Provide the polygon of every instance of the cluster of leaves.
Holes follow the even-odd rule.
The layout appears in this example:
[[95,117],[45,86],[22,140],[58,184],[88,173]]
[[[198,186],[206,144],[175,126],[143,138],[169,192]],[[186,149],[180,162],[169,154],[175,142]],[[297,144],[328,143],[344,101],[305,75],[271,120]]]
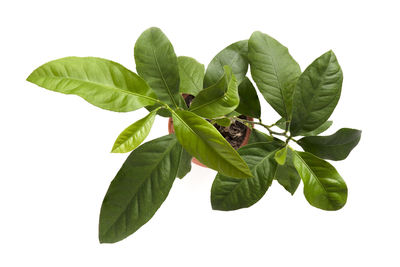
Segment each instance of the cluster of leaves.
[[[269,36],[260,32],[253,33],[249,39],[233,43],[216,55],[205,70],[204,66],[191,57],[177,57],[170,42],[159,28],[149,28],[138,38],[134,50],[137,74],[112,61],[91,57],[68,57],[49,62],[36,69],[27,80],[47,89],[67,94],[78,95],[97,107],[118,112],[129,112],[144,107],[149,111],[148,115],[126,128],[118,137],[112,149],[116,153],[123,153],[132,151],[112,182],[102,204],[99,227],[99,238],[101,243],[111,243],[119,241],[130,235],[151,219],[166,198],[176,177],[183,178],[191,169],[192,156],[218,173],[211,188],[211,202],[214,210],[233,210],[251,206],[263,197],[274,179],[293,195],[302,179],[305,197],[310,204],[323,210],[337,210],[345,205],[347,197],[347,186],[334,167],[323,159],[344,160],[359,141],[361,132],[353,129],[341,129],[331,136],[316,136],[330,127],[332,122],[328,120],[340,97],[342,82],[342,71],[333,52],[329,51],[318,58],[303,72],[284,46]],[[267,130],[267,134],[253,128],[248,144],[235,151],[211,123],[228,126],[235,121],[239,121],[250,127],[258,124]],[[157,115],[173,118],[175,132],[140,145],[149,133]],[[249,65],[254,80],[260,93],[282,118],[272,125],[264,125],[261,120],[261,109],[256,89],[246,76]],[[188,108],[181,94],[190,94],[196,97]],[[299,144],[306,152],[295,151],[289,146],[290,140]],[[254,123],[238,117],[244,115],[255,118]],[[297,136],[304,136],[298,140],[293,138]]]

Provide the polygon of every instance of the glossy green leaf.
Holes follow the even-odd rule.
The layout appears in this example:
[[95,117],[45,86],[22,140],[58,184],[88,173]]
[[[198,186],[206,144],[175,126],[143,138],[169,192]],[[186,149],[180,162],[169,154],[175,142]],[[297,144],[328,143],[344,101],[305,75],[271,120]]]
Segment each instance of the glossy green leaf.
[[196,96],[203,88],[203,82],[205,69],[203,64],[200,63],[194,59],[190,57],[182,56],[178,57],[178,61],[180,80],[180,85],[179,89],[180,93],[184,93],[189,94]]
[[284,165],[286,161],[287,151],[287,146],[286,146],[282,148],[275,153],[274,157],[276,161],[279,165]]
[[248,56],[253,79],[256,83],[258,88],[268,103],[283,117],[289,120],[291,116],[292,108],[292,101],[294,85],[301,72],[299,65],[292,57],[289,53],[287,48],[271,37],[266,34],[257,31],[253,33],[249,40],[248,49]]
[[252,175],[247,165],[232,146],[225,140],[215,127],[199,116],[189,111],[177,110],[172,115],[173,117],[174,127],[177,138],[182,145],[191,155],[195,157],[201,162],[210,168],[218,171],[226,175],[241,178],[247,178],[252,176]]
[[293,151],[293,163],[304,183],[304,194],[307,200],[312,206],[325,210],[337,210],[343,207],[347,200],[347,187],[343,179],[332,165],[325,161],[307,152],[303,152]]
[[233,73],[237,79],[238,84],[240,84],[244,78],[247,72],[248,68],[248,64],[247,53],[248,47],[247,40],[243,40],[232,44],[225,48],[215,56],[209,64],[206,71],[204,79],[204,88],[210,87],[219,81],[224,74],[224,66],[227,65],[231,67]]
[[178,174],[177,172],[177,177],[181,179],[188,173],[191,171],[191,165],[192,157],[182,146],[182,151],[179,163]]
[[156,103],[156,96],[144,80],[134,73],[117,63],[104,59],[92,57],[66,57],[46,63],[33,71],[26,80],[47,89],[66,94],[71,94],[80,96],[88,102],[98,107],[108,110],[120,112],[126,112],[135,110],[148,105],[152,105]]
[[299,135],[304,136],[316,136],[324,132],[328,129],[330,128],[333,123],[332,121],[326,121],[320,126],[316,129],[310,132],[305,132],[307,133],[300,132]]
[[142,143],[149,133],[153,125],[157,110],[154,110],[148,114],[148,115],[134,123],[125,129],[118,137],[113,146],[112,151],[114,153],[125,153],[133,150]]
[[291,149],[287,149],[286,161],[284,165],[283,166],[279,165],[278,166],[274,177],[279,183],[281,185],[290,193],[293,195],[297,189],[300,183],[301,179],[296,169],[293,164],[292,156],[292,152]]
[[231,120],[228,118],[223,118],[219,119],[216,119],[215,122],[216,123],[221,126],[225,127],[229,127],[231,124]]
[[230,66],[224,66],[225,73],[221,79],[217,83],[210,87],[202,90],[196,97],[192,102],[189,110],[195,113],[200,116],[207,118],[213,118],[225,115],[235,110],[239,103],[238,87],[236,79],[231,70]]
[[134,49],[134,53],[137,71],[141,77],[143,77],[154,91],[160,100],[166,103],[172,107],[178,107],[186,108],[182,97],[179,92],[179,87],[180,79],[179,74],[178,61],[172,45],[169,40],[162,31],[158,28],[153,27],[148,29],[142,33],[136,42]]
[[291,133],[295,136],[301,133],[313,131],[322,125],[330,116],[335,108],[340,97],[343,78],[342,71],[334,53],[329,51],[318,58],[302,73],[297,82],[293,99],[293,114],[290,129]]
[[261,116],[261,109],[259,100],[257,94],[256,90],[251,81],[246,77],[245,77],[238,87],[238,91],[240,99],[240,101],[239,106],[235,110],[241,114],[249,116],[255,118],[260,118]]
[[249,144],[263,142],[268,142],[273,140],[273,138],[258,130],[254,128],[253,128],[250,135],[248,143]]
[[99,238],[101,243],[112,243],[117,242],[129,236],[150,220],[166,198],[175,179],[178,169],[179,160],[177,161],[181,152],[181,146],[176,139],[175,135],[168,135],[151,141],[142,145],[131,153],[121,168],[112,182],[105,196],[101,209],[99,227]]
[[216,210],[222,210],[226,211],[249,207],[254,204],[262,198],[271,184],[277,167],[277,164],[274,159],[274,155],[281,145],[273,141],[266,143],[259,143],[247,145],[238,150],[239,153],[249,166],[254,176],[253,178],[245,179],[239,179],[223,175],[219,173],[214,180],[211,191],[211,200],[212,208]]
[[346,158],[352,150],[358,143],[361,137],[361,131],[356,129],[342,128],[335,133],[329,136],[315,136],[305,137],[299,140],[298,143],[304,150],[313,154],[321,158],[332,160],[342,160]]

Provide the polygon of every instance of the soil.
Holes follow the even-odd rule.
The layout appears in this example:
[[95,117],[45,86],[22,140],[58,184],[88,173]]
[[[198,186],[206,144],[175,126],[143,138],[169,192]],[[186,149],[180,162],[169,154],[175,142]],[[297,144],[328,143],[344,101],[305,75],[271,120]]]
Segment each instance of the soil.
[[[213,124],[214,126],[221,134],[231,145],[234,149],[238,149],[243,142],[245,138],[247,129],[247,126],[237,121],[233,123],[228,127],[221,126],[217,124]],[[187,95],[185,98],[186,105],[189,107],[195,96],[191,95]],[[239,118],[243,119],[247,119],[247,117],[243,115],[240,115]]]

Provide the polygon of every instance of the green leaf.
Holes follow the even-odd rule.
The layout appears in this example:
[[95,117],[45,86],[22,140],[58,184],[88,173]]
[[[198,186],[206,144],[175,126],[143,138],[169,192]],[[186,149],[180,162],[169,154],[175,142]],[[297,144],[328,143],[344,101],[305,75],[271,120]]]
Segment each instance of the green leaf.
[[247,57],[248,49],[248,40],[243,40],[232,44],[225,48],[216,55],[209,64],[206,71],[204,79],[204,88],[210,87],[219,81],[224,74],[224,66],[227,65],[231,67],[233,73],[237,79],[238,84],[240,84],[244,78],[247,72],[248,68],[248,61]]
[[179,92],[179,87],[180,79],[179,74],[178,61],[172,45],[169,40],[159,28],[152,27],[142,33],[136,42],[134,49],[134,53],[137,71],[140,76],[144,78],[155,92],[159,99],[172,107],[178,107],[186,108],[184,101]]
[[304,194],[307,200],[312,206],[325,210],[337,210],[341,208],[345,205],[347,198],[347,187],[343,179],[332,165],[325,161],[307,152],[303,152],[293,151],[293,163],[304,183]]
[[271,37],[266,34],[257,31],[253,33],[249,40],[248,54],[252,77],[256,83],[258,88],[266,100],[280,115],[288,120],[290,119],[292,110],[292,101],[294,85],[301,72],[299,65],[292,57],[289,53],[287,48]]
[[299,133],[299,135],[304,136],[316,136],[324,132],[328,129],[330,128],[333,123],[332,121],[326,121],[320,126],[316,129],[310,132],[303,133]]
[[203,64],[200,63],[194,59],[190,57],[182,56],[178,57],[178,61],[180,80],[180,90],[179,88],[180,93],[184,93],[189,94],[196,96],[203,88],[203,82],[205,69]]
[[239,98],[240,96],[240,101],[239,105],[236,109],[236,111],[244,115],[246,115],[255,118],[260,118],[261,116],[261,109],[259,100],[257,94],[256,90],[250,80],[246,77],[245,77],[243,81],[241,83],[238,88]]
[[152,105],[156,103],[156,96],[144,80],[134,73],[117,63],[104,59],[92,57],[66,57],[49,62],[41,66],[32,72],[26,80],[37,85],[50,90],[66,94],[72,94],[80,96],[88,102],[98,107],[108,110],[120,112],[126,112],[135,110],[148,105]]
[[149,133],[154,122],[155,117],[158,110],[154,110],[148,114],[148,115],[126,128],[118,137],[114,144],[112,149],[112,153],[125,153],[133,150],[142,143]]
[[287,123],[285,118],[282,118],[280,119],[276,122],[275,123],[276,126],[283,130],[287,129],[286,128],[286,123]]
[[273,138],[258,130],[254,128],[253,128],[250,135],[249,139],[248,144],[250,144],[262,142],[269,142],[273,140]]
[[167,135],[149,142],[142,145],[131,153],[121,168],[112,182],[105,196],[101,209],[99,227],[99,239],[101,243],[112,243],[117,242],[127,237],[132,234],[148,221],[149,221],[164,201],[168,194],[177,174],[179,161],[177,161],[181,152],[181,146],[177,141],[175,135]]
[[172,114],[175,132],[178,140],[187,151],[201,162],[210,168],[218,171],[226,175],[241,178],[247,178],[252,176],[252,175],[247,165],[232,146],[225,140],[215,127],[202,118],[191,112],[182,110],[175,110]]
[[212,208],[216,210],[222,210],[226,211],[249,207],[254,204],[262,198],[271,184],[277,167],[274,157],[275,152],[279,149],[280,144],[273,141],[266,143],[259,143],[247,145],[238,150],[239,153],[249,166],[254,176],[253,178],[245,179],[239,179],[223,175],[219,173],[214,180],[211,191],[211,200]]
[[179,163],[179,167],[178,170],[177,177],[181,179],[188,173],[191,171],[191,163],[192,157],[182,146],[182,151]]
[[361,136],[361,131],[356,129],[342,128],[332,135],[328,136],[315,136],[305,137],[299,140],[298,143],[304,150],[313,154],[321,158],[332,160],[344,160],[349,154],[355,146],[359,143]]
[[217,83],[210,87],[202,90],[194,99],[191,105],[189,110],[195,113],[200,116],[207,118],[213,118],[225,115],[235,110],[239,103],[238,87],[236,79],[232,72],[231,68],[228,66],[224,66],[225,74]]
[[225,127],[229,127],[231,124],[231,120],[228,118],[223,118],[219,119],[215,119],[215,123],[216,123],[221,126]]
[[309,132],[315,130],[325,122],[330,116],[335,108],[340,97],[343,78],[342,71],[334,53],[329,51],[318,58],[302,73],[297,82],[293,99],[293,114],[290,129],[292,135],[296,136],[303,132]]
[[276,152],[274,156],[274,157],[276,161],[279,165],[284,165],[286,161],[287,151],[287,146],[284,147]]
[[289,149],[287,149],[287,153],[286,160],[285,164],[283,166],[279,165],[278,166],[274,177],[279,183],[281,185],[290,193],[293,195],[297,189],[300,183],[301,179],[296,169],[293,164],[292,155],[292,151]]

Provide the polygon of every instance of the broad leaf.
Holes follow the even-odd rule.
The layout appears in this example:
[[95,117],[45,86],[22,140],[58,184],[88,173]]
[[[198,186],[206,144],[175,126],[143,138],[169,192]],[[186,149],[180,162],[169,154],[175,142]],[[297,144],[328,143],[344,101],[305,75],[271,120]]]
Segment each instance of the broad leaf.
[[232,72],[231,68],[228,66],[224,66],[225,73],[222,77],[217,83],[210,87],[202,90],[196,97],[192,102],[189,110],[195,113],[200,116],[207,118],[213,118],[225,115],[235,110],[239,103],[238,87],[236,79]]
[[239,179],[223,175],[219,173],[214,180],[211,191],[211,203],[213,209],[226,211],[249,207],[254,204],[262,198],[271,184],[277,167],[277,164],[274,159],[274,155],[281,145],[273,141],[266,143],[259,143],[247,145],[238,150],[239,153],[249,166],[254,176],[253,178],[245,179]]
[[191,171],[191,165],[192,157],[182,146],[181,158],[180,156],[179,166],[177,174],[177,177],[181,179],[188,173]]
[[180,81],[179,74],[178,61],[172,45],[168,39],[160,29],[152,27],[142,33],[136,42],[134,49],[134,53],[137,71],[140,76],[144,78],[155,92],[159,99],[172,107],[180,107],[185,108],[184,102],[179,92],[179,85]]
[[154,122],[157,110],[154,110],[148,114],[148,115],[134,123],[125,129],[118,137],[113,146],[112,151],[114,153],[125,153],[133,150],[142,143],[149,133]]
[[255,118],[260,118],[261,116],[261,109],[259,100],[257,94],[256,90],[250,80],[246,77],[243,80],[240,84],[238,88],[239,98],[240,96],[240,101],[239,105],[236,109],[236,111],[244,115],[246,115]]
[[337,210],[341,208],[345,205],[347,198],[347,187],[343,179],[332,165],[325,161],[307,152],[303,152],[293,151],[293,163],[304,183],[304,194],[307,200],[312,206],[325,210]]
[[286,161],[287,151],[287,146],[285,146],[279,150],[275,153],[274,157],[276,161],[279,165],[284,165]]
[[205,70],[204,65],[198,62],[194,59],[190,57],[181,56],[178,57],[178,61],[180,80],[180,90],[179,88],[180,93],[184,93],[189,94],[196,96],[203,88],[203,84],[204,74]]
[[99,238],[101,243],[112,243],[117,242],[129,236],[150,220],[166,198],[175,179],[178,169],[178,159],[181,152],[181,146],[177,141],[175,135],[168,135],[151,141],[142,145],[131,153],[121,168],[112,182],[105,196],[101,209],[99,227]]
[[321,158],[332,160],[342,160],[346,158],[352,150],[358,143],[361,137],[361,131],[356,129],[342,128],[332,135],[328,136],[315,136],[305,137],[299,140],[298,143],[304,150],[313,154]]
[[249,40],[248,48],[249,52],[248,56],[253,79],[256,83],[258,88],[266,100],[280,115],[288,120],[290,119],[292,110],[292,101],[294,85],[301,72],[299,65],[292,57],[289,53],[287,48],[271,37],[266,34],[257,31],[253,33]]
[[81,97],[90,103],[98,107],[108,110],[120,112],[126,112],[135,110],[148,105],[152,105],[156,103],[156,96],[144,80],[134,73],[117,63],[104,59],[92,57],[66,57],[46,63],[35,70],[27,79],[28,81],[50,90],[66,94],[73,94]]
[[231,67],[233,73],[237,79],[239,85],[244,78],[247,72],[248,68],[248,64],[247,53],[248,47],[247,40],[243,40],[232,44],[225,48],[215,56],[209,64],[207,68],[206,73],[204,79],[204,88],[210,87],[219,81],[224,74],[224,66],[227,65]]
[[247,165],[232,146],[225,140],[215,127],[202,118],[189,111],[177,110],[171,115],[173,116],[174,128],[177,138],[182,145],[191,155],[195,157],[201,162],[212,169],[216,170],[226,175],[241,178],[247,178],[252,176],[252,175]]
[[329,51],[318,58],[302,73],[297,82],[293,99],[293,114],[290,127],[290,131],[294,136],[315,130],[323,124],[330,116],[335,108],[340,97],[343,78],[342,71],[337,60],[335,54],[331,51]]
[[292,156],[292,152],[291,149],[287,149],[286,161],[284,165],[283,166],[279,165],[278,166],[274,177],[279,183],[281,185],[290,193],[293,195],[297,189],[300,183],[301,179],[296,169],[293,164]]
[[302,133],[304,132],[299,133],[299,135],[304,136],[316,136],[324,132],[328,129],[330,128],[333,123],[332,121],[326,121],[320,126],[316,129],[310,132]]
[[273,140],[274,138],[270,136],[269,136],[262,132],[254,128],[253,128],[250,135],[248,143],[249,144],[263,142],[268,142]]

